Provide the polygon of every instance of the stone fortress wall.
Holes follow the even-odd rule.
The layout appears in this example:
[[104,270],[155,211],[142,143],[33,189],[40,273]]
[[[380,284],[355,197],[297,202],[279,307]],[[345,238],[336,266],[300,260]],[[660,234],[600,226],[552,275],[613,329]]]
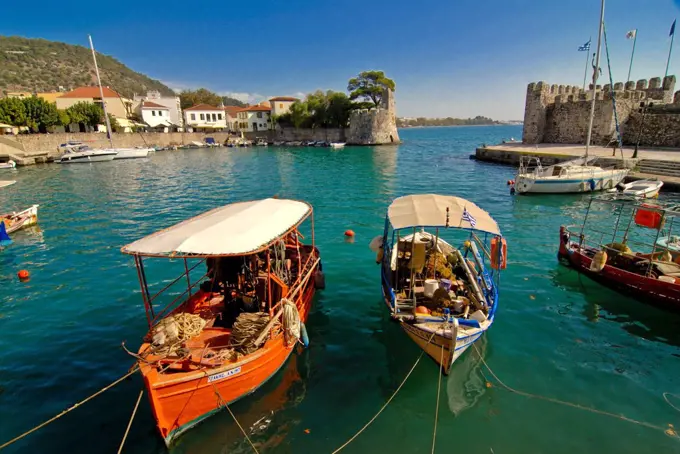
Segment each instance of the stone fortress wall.
[[[591,143],[595,145],[606,145],[616,138],[616,126],[612,96],[615,97],[618,120],[624,144],[628,145],[635,144],[639,134],[641,146],[680,147],[680,91],[674,94],[676,80],[675,76],[667,76],[662,81],[659,77],[648,80],[630,81],[626,83],[615,83],[613,87],[609,84],[603,86],[597,85],[595,96],[595,112]],[[529,83],[527,90],[523,134],[522,141],[527,144],[550,143],[575,144],[585,143],[592,98],[592,84],[588,90],[568,85],[549,85],[545,82]],[[649,105],[643,123],[639,109],[642,103]]]
[[348,145],[365,145],[398,144],[400,141],[396,124],[396,112],[393,92],[389,89],[385,89],[382,96],[381,104],[378,108],[353,111],[350,117],[350,124],[346,136]]

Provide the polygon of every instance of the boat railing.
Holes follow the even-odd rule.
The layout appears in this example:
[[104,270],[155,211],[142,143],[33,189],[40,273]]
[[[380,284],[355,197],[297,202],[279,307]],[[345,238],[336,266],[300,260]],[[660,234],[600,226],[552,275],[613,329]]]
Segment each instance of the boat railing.
[[196,286],[200,285],[204,278],[208,277],[211,271],[208,271],[194,282],[193,284],[191,283],[190,272],[203,263],[205,263],[205,260],[200,260],[199,262],[190,268],[185,265],[185,272],[180,275],[153,296],[149,298],[148,303],[149,307],[153,309],[153,301],[157,299],[160,295],[164,293],[181,279],[185,277],[187,280],[187,288],[182,293],[178,295],[160,311],[156,312],[151,321],[152,325],[156,324],[157,321],[161,319],[174,309],[175,305],[187,295],[191,296],[191,292]]
[[[284,297],[286,299],[294,301],[297,296],[297,294],[306,284],[320,260],[320,258],[315,256],[315,255],[311,253],[303,268],[303,270],[300,274],[302,277]],[[271,307],[270,314],[274,314],[282,305],[284,301],[282,299]],[[311,260],[312,256],[317,259],[312,262]]]

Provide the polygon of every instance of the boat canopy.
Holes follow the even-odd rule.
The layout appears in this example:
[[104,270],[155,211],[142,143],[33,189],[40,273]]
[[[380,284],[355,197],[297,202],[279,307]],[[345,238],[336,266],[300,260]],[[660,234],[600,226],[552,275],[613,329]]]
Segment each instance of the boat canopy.
[[[395,230],[413,227],[447,227],[469,229],[500,235],[500,230],[495,220],[485,211],[480,208],[474,203],[458,197],[433,194],[419,194],[400,197],[394,200],[388,209],[388,219]],[[474,227],[466,218],[473,218]],[[463,216],[466,210],[469,216]]]
[[311,206],[304,202],[292,200],[268,198],[261,200],[233,203],[210,211],[138,240],[122,248],[123,253],[142,256],[166,256],[171,257],[194,256],[216,256],[239,255],[257,252],[302,222],[312,211]]

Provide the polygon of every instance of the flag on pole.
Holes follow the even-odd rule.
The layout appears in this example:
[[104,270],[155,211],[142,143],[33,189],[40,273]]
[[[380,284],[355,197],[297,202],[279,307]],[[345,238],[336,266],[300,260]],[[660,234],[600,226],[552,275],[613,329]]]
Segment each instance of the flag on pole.
[[626,38],[629,39],[633,39],[636,37],[637,29],[635,29],[628,31],[626,34]]
[[468,212],[466,208],[464,208],[462,215],[462,220],[466,221],[467,222],[474,228],[476,225],[476,219]]
[[673,36],[674,35],[676,23],[677,19],[673,21],[673,23],[670,30],[669,35],[669,36]]
[[579,52],[585,51],[589,51],[590,50],[590,46],[591,40],[590,40],[583,45],[584,46],[579,46],[578,49]]

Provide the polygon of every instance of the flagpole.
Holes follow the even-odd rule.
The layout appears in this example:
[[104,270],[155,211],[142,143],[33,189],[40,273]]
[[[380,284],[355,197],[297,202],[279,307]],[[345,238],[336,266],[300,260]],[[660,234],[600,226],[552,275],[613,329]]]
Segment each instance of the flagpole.
[[665,78],[668,74],[668,71],[672,52],[673,44],[675,33],[675,24],[676,22],[674,20],[673,27],[673,32],[671,35],[671,40],[667,62],[667,63],[665,74]]
[[599,68],[600,56],[601,42],[603,29],[605,8],[605,0],[601,0],[601,7],[599,25],[596,55],[596,59],[594,65],[594,69],[592,83],[592,88],[590,112],[588,126],[585,148],[585,156],[584,163],[587,163],[588,157],[588,153],[592,136],[592,130],[594,118],[595,108],[597,80],[599,75]]
[[[590,45],[587,46],[589,47],[586,51],[586,55],[584,72],[583,87],[584,91],[586,88],[586,81],[588,65],[590,50]],[[590,44],[591,40],[592,42],[592,36],[589,40],[588,44]]]
[[635,48],[636,44],[637,34],[638,30],[636,29],[635,29],[634,33],[634,38],[632,50],[629,67],[627,82],[630,81],[630,77],[632,68],[633,61]]

